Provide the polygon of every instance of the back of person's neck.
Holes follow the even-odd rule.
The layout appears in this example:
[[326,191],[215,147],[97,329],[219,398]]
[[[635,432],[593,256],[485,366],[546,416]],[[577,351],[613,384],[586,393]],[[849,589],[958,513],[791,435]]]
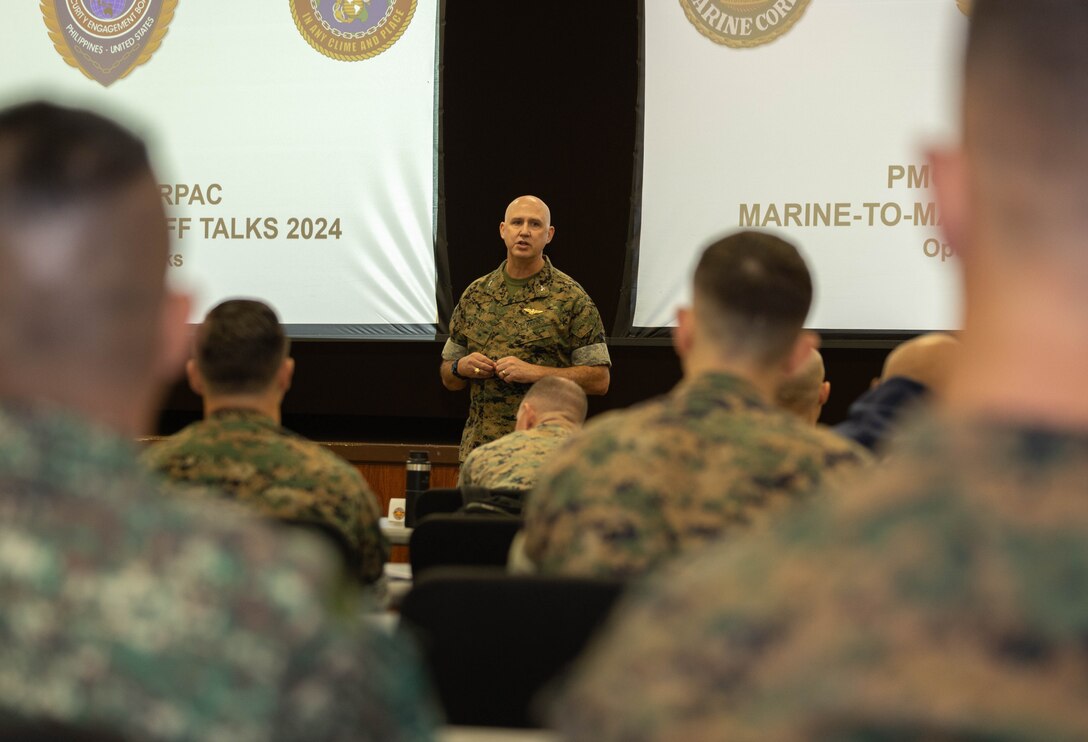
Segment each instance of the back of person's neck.
[[508,256],[505,268],[506,275],[513,279],[522,279],[531,277],[543,270],[545,263],[542,256],[530,261],[522,260],[513,256]]
[[160,407],[161,396],[146,385],[119,384],[116,379],[108,380],[86,373],[80,378],[78,364],[63,367],[33,370],[10,369],[12,378],[0,373],[0,399],[66,412],[103,428],[111,429],[121,436],[132,438],[154,432],[155,411]]
[[1054,292],[1052,296],[1005,295],[1002,299],[969,309],[963,337],[963,347],[941,399],[942,406],[952,414],[1030,424],[1082,429],[1088,428],[1088,396],[1085,392],[1085,370],[1088,366],[1088,296],[1061,296],[1062,292]]
[[769,402],[773,400],[775,391],[781,381],[781,375],[746,359],[733,359],[714,354],[692,353],[682,361],[684,380],[689,381],[710,374],[725,374],[736,377],[748,383],[755,388],[763,400]]
[[243,410],[258,413],[273,420],[277,424],[281,424],[281,412],[279,400],[267,394],[236,394],[232,395],[205,395],[203,399],[204,419],[210,418],[213,414],[225,410]]
[[539,414],[531,430],[543,427],[543,426],[560,427],[566,428],[572,430],[578,427],[571,419],[564,414],[559,412],[547,412]]

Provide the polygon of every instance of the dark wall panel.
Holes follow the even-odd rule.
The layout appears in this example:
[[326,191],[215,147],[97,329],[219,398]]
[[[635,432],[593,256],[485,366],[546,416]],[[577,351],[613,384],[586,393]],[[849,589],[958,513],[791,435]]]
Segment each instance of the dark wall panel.
[[580,3],[574,13],[550,3],[528,0],[447,1],[443,74],[446,216],[452,286],[455,299],[474,278],[494,269],[506,255],[497,231],[506,205],[518,195],[537,194],[550,205],[557,234],[547,251],[556,266],[580,281],[598,305],[607,329],[613,325],[622,275],[627,237],[636,115],[638,25],[636,0],[612,0],[602,3]]

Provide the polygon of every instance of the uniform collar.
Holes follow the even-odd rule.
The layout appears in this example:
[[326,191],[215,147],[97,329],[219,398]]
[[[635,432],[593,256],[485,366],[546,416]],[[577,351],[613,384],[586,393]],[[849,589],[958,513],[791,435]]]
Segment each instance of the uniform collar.
[[572,424],[559,422],[549,422],[537,426],[528,432],[544,436],[555,437],[564,437],[570,435],[576,430]]
[[691,379],[682,380],[673,390],[669,396],[683,407],[705,409],[716,407],[738,410],[768,410],[772,408],[752,383],[736,375],[722,372],[708,372]]
[[508,290],[504,276],[504,272],[507,261],[503,261],[499,268],[490,275],[486,282],[487,292],[497,300],[506,303],[544,297],[548,295],[551,290],[550,286],[554,272],[551,262],[547,256],[543,256],[544,262],[542,269],[529,280],[525,287],[520,290],[516,296],[511,296]]
[[208,421],[223,422],[242,422],[261,425],[268,428],[279,429],[280,425],[267,415],[254,409],[240,408],[220,408],[207,417]]

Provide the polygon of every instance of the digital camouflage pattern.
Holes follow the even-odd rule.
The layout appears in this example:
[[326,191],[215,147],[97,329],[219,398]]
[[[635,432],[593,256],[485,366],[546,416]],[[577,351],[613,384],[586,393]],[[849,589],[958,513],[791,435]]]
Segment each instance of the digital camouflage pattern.
[[560,423],[547,423],[526,431],[516,431],[484,445],[471,452],[460,468],[458,486],[474,485],[493,489],[506,489],[531,490],[536,483],[540,467],[577,431],[573,426]]
[[642,574],[683,550],[699,546],[765,521],[771,514],[811,494],[820,484],[834,485],[853,474],[870,457],[862,448],[824,428],[811,426],[767,403],[749,383],[728,374],[708,374],[682,382],[665,397],[599,417],[587,425],[584,432],[546,465],[526,507],[525,553],[541,572],[596,576],[628,577]]
[[142,456],[144,463],[174,482],[213,490],[268,517],[284,520],[309,521],[328,524],[340,532],[354,553],[360,577],[369,583],[379,579],[390,548],[378,525],[381,514],[377,499],[357,469],[325,448],[286,429],[254,410],[219,410],[205,420],[193,424],[165,440],[150,446]]
[[368,634],[358,625],[359,611],[334,613],[328,604],[339,583],[329,547],[307,534],[275,530],[227,508],[202,508],[160,494],[129,443],[61,412],[0,404],[0,720],[48,720],[95,727],[128,739],[221,741],[429,739],[435,719],[416,660],[401,644]]
[[572,738],[602,740],[920,740],[1009,742],[1083,740],[1088,736],[1088,677],[1084,663],[1088,630],[1088,432],[1071,433],[929,418],[914,423],[887,463],[868,480],[835,497],[819,498],[762,533],[709,549],[693,562],[664,571],[619,610],[618,618],[588,657],[553,718]]
[[[610,365],[603,324],[597,309],[582,287],[571,277],[554,268],[546,256],[544,268],[522,288],[511,294],[504,278],[505,261],[497,270],[476,280],[466,290],[451,315],[450,336],[441,354],[444,361],[455,360],[478,351],[495,361],[511,355],[534,365],[557,367]],[[460,449],[460,457],[463,462],[472,450],[513,431],[520,402],[531,385],[490,378],[478,381],[469,379],[470,407]]]

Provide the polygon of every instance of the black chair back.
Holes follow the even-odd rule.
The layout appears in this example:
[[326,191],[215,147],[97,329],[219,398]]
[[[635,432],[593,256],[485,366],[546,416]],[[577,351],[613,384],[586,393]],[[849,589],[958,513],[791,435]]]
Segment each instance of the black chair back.
[[502,566],[506,564],[511,542],[523,523],[522,519],[463,515],[436,514],[428,517],[417,524],[411,535],[409,543],[409,555],[414,580],[427,570],[437,566]]
[[542,689],[565,672],[609,614],[624,586],[622,581],[585,578],[509,575],[494,569],[472,568],[436,568],[417,581],[401,607],[401,629],[412,632],[420,644],[451,725],[515,727],[539,726],[532,701]]
[[461,491],[457,488],[433,488],[408,498],[406,503],[405,514],[405,526],[413,528],[426,516],[438,513],[454,513],[464,504]]

